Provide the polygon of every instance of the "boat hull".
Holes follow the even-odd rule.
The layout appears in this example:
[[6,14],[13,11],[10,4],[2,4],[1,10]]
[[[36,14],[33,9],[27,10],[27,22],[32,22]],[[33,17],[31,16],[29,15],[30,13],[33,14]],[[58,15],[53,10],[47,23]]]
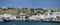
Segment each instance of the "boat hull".
[[42,20],[39,22],[47,22],[56,23],[60,23],[60,21],[50,21],[44,20],[46,21]]
[[20,21],[27,22],[32,22],[30,21],[39,22],[49,22],[56,23],[60,23],[60,21],[43,21],[31,20],[8,20],[4,19],[4,22],[22,22]]

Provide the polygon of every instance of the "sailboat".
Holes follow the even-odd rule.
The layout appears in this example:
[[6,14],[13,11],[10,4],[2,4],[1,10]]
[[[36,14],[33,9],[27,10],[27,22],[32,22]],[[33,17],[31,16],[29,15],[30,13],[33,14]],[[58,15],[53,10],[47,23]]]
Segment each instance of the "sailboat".
[[59,21],[56,17],[58,16],[56,15],[50,15],[50,12],[52,11],[48,10],[47,14],[49,14],[45,16],[44,14],[42,15],[38,15],[40,16],[36,15],[28,18],[31,20],[35,20],[36,21],[37,20],[41,22],[51,22],[56,23],[60,23],[60,19]]

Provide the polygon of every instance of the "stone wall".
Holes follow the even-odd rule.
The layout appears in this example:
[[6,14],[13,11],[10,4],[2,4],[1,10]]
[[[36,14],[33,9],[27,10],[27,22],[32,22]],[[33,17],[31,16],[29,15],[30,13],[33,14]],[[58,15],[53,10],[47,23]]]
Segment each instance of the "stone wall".
[[17,14],[18,12],[18,10],[16,9],[10,9],[4,10],[0,9],[0,14],[6,14],[4,13],[13,14]]

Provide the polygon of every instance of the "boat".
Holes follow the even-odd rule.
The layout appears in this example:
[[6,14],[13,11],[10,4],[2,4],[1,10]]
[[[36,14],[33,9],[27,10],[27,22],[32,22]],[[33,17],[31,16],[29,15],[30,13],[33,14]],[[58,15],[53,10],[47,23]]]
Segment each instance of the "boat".
[[[38,15],[33,15],[34,16],[28,17],[28,19],[25,19],[25,16],[24,16],[23,17],[21,16],[21,20],[18,19],[12,16],[12,17],[10,17],[11,15],[9,16],[8,14],[6,14],[3,17],[5,16],[5,19],[3,19],[4,22],[20,22],[20,21],[28,22],[33,20],[34,22],[53,22],[53,23],[60,23],[60,21],[59,21],[56,19],[56,16],[52,17],[54,15],[50,16],[50,12],[47,12],[48,15],[46,15],[44,14],[44,15],[40,15],[38,16]],[[51,18],[56,19],[56,20],[50,20]],[[8,18],[6,18],[7,16]],[[50,19],[47,18],[50,18]],[[47,20],[49,20],[47,21]],[[8,16],[7,15],[8,15]],[[10,18],[9,17],[10,17]],[[12,18],[13,17],[13,18]],[[54,17],[55,17],[55,18]],[[45,19],[46,19],[46,20]],[[56,20],[57,20],[57,21]]]
[[38,22],[47,22],[56,23],[60,23],[60,21],[46,21],[40,20],[42,21],[34,20],[9,20],[3,19],[3,22],[23,22],[21,21],[26,22],[33,22],[31,21]]

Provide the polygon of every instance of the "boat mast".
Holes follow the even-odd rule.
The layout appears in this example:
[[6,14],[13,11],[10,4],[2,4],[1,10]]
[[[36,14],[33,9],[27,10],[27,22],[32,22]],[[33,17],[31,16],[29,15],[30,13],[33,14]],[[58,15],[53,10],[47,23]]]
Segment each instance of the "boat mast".
[[48,10],[47,15],[48,13],[48,18],[50,18],[50,12],[52,11]]

